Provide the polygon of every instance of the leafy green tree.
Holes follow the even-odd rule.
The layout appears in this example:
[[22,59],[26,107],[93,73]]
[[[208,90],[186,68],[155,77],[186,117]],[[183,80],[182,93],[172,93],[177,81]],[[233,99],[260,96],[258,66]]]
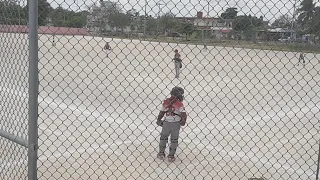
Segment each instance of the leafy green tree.
[[121,28],[122,33],[123,31],[126,26],[130,26],[131,20],[131,18],[129,14],[125,14],[121,12],[116,12],[109,15],[108,23],[111,27],[120,28]]
[[75,15],[71,17],[66,23],[66,25],[67,27],[82,28],[86,26],[86,16],[82,15]]
[[227,8],[225,12],[221,13],[221,18],[226,19],[235,19],[237,16],[237,12],[238,14],[237,8]]
[[152,17],[149,17],[147,20],[146,27],[146,31],[150,34],[156,34],[157,32],[157,20]]
[[111,28],[118,28],[118,24],[115,21],[119,20],[118,15],[120,15],[122,12],[121,6],[119,6],[117,2],[108,1],[104,1],[100,0],[101,11],[99,15],[98,16],[99,19],[98,20],[100,24],[100,30],[101,32],[105,32],[106,30],[106,26],[110,24]]
[[27,17],[25,12],[23,8],[15,1],[8,0],[10,1],[0,1],[0,24],[15,25],[19,25],[17,24],[23,25],[27,24]]
[[294,19],[287,14],[283,15],[282,15],[277,18],[272,24],[271,26],[275,28],[287,28],[291,27],[293,20]]
[[64,27],[65,25],[66,20],[70,19],[69,18],[68,11],[62,8],[63,7],[59,7],[55,9],[51,12],[50,16],[52,21],[53,26],[60,27]]
[[[142,24],[140,26],[144,25],[142,23],[142,22],[140,23],[140,15],[138,11],[137,13],[135,9],[132,9],[130,10],[126,13],[130,16],[131,20],[130,23],[130,27],[131,31],[134,31],[139,30],[139,24]],[[141,27],[140,29],[142,32],[143,27]]]
[[306,25],[307,27],[308,28],[304,30],[304,33],[311,34],[313,34],[319,37],[320,37],[320,7],[315,7],[314,12],[314,13],[311,18]]
[[313,16],[315,8],[315,2],[314,4],[313,0],[303,0],[300,4],[300,8],[297,9],[298,14],[299,12],[298,18],[298,22],[304,30],[305,29],[307,28],[307,25]]
[[190,35],[194,33],[196,31],[196,27],[191,23],[184,22],[180,24],[180,27],[179,32],[183,34],[185,34],[186,38],[187,41],[188,39],[188,35],[190,38]]
[[242,15],[235,18],[233,24],[233,29],[237,31],[251,31],[260,27],[263,25],[263,20],[262,18],[252,17],[250,14],[249,16],[245,15]]
[[82,28],[86,26],[87,20],[87,11],[77,12],[76,14],[76,12],[65,9],[61,8],[63,7],[59,7],[51,11],[50,17],[52,21],[53,26],[60,27],[69,27]]
[[159,21],[160,31],[165,32],[170,32],[175,29],[175,28],[177,24],[176,19],[175,21],[175,16],[171,13],[168,13],[164,14],[164,15],[160,17]]
[[[48,22],[49,15],[53,9],[49,3],[48,4],[47,0],[38,0],[38,24],[39,26],[43,26],[47,24]],[[27,4],[24,8],[24,12],[28,15],[28,12],[29,0]]]
[[138,24],[137,22],[138,27],[138,31],[141,32],[143,32],[145,24],[144,26],[144,24],[145,16],[141,15],[140,15],[138,19]]
[[242,33],[245,35],[246,39],[255,39],[254,33],[253,33],[255,30],[264,29],[263,24],[263,19],[262,17],[258,18],[254,16],[248,15],[250,16],[244,15],[243,15],[235,18],[233,22],[233,29]]

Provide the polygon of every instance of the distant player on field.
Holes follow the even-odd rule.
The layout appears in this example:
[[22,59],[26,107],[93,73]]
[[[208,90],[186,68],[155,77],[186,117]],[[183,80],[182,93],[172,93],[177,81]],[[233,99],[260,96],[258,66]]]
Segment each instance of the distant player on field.
[[298,65],[299,67],[300,61],[305,67],[305,61],[304,56],[306,56],[302,53],[304,52],[300,52]]
[[105,51],[106,53],[107,58],[109,54],[110,54],[111,50],[111,45],[110,47],[109,42],[106,42],[106,46],[105,44],[104,48]]
[[53,38],[52,45],[55,46],[56,46],[55,38],[55,34],[53,34]]
[[206,42],[204,45],[204,49],[202,49],[206,52],[208,50]]
[[[157,156],[158,158],[163,160],[165,157],[165,153],[166,145],[168,141],[168,138],[171,134],[171,142],[169,150],[168,159],[169,162],[173,162],[175,159],[175,155],[178,144],[179,135],[180,127],[185,125],[187,117],[187,116],[183,102],[184,96],[183,97],[184,91],[181,87],[174,87],[171,91],[171,97],[164,100],[163,104],[157,119],[157,125],[161,126],[162,128],[160,139],[159,147],[159,151]],[[165,116],[164,120],[161,119]]]
[[179,78],[180,68],[182,68],[182,64],[181,55],[179,53],[177,49],[175,49],[174,53],[175,51],[175,54],[173,60],[174,60],[176,75],[176,76],[174,77]]

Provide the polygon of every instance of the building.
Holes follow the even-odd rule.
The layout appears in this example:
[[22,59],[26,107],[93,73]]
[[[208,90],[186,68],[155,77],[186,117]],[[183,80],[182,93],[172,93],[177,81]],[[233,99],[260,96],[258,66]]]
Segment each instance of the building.
[[[94,4],[89,10],[89,12],[87,16],[87,29],[89,34],[92,35],[103,35],[101,34],[107,35],[111,35],[115,32],[119,31],[119,27],[111,27],[108,18],[108,11],[113,8],[120,9],[122,8],[117,4],[117,3],[110,1],[101,1],[103,0],[99,1],[99,5]],[[123,28],[124,33],[125,32],[130,32],[130,26],[128,26]],[[120,7],[113,7],[115,6],[119,6]]]
[[87,16],[87,29],[89,34],[93,35],[98,33],[101,29],[101,23],[100,21],[102,17],[101,12],[101,7],[99,7],[95,5],[93,5],[89,10],[89,12]]
[[278,28],[270,29],[266,28],[265,30],[258,30],[254,32],[254,36],[256,40],[269,41],[277,41],[286,42],[291,40],[291,37],[295,38],[296,34],[295,31],[287,28]]
[[232,34],[232,19],[218,19],[215,23],[211,28],[213,36],[216,39],[227,38],[231,38]]
[[[176,20],[179,21],[192,23],[197,29],[197,34],[198,38],[217,38],[217,39],[229,37],[232,31],[232,20],[224,20],[220,18],[210,17],[204,17],[202,12],[198,12],[196,17],[175,17]],[[120,29],[116,27],[111,27],[108,22],[108,12],[113,5],[114,7],[114,2],[108,1],[100,1],[99,6],[95,5],[90,8],[87,17],[87,25],[88,33],[92,35],[113,34]],[[123,27],[122,30],[125,33],[136,33],[141,32],[141,26],[143,26],[143,21],[140,16],[136,15],[136,11],[134,9],[127,11],[133,15],[131,24],[127,27]]]
[[203,17],[203,13],[202,12],[198,12],[196,17],[176,17],[174,18],[180,21],[183,21],[193,23],[193,25],[197,27],[200,30],[210,30],[213,25],[218,21],[218,18],[210,17]]
[[203,36],[207,38],[215,38],[219,39],[230,36],[232,32],[232,20],[228,19],[224,19],[212,17],[203,17],[203,13],[202,12],[198,12],[196,17],[176,17],[177,20],[193,23],[194,26],[196,26],[198,31],[202,32]]

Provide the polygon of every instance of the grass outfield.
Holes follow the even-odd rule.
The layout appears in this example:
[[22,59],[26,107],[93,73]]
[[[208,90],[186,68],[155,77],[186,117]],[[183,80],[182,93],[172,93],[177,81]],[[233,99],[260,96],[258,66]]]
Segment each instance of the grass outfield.
[[241,40],[207,40],[203,41],[200,39],[190,39],[186,40],[185,37],[182,37],[176,38],[160,36],[156,38],[157,37],[149,37],[145,39],[142,37],[132,37],[128,38],[127,36],[116,36],[116,38],[127,39],[137,39],[149,41],[154,42],[166,42],[170,43],[189,44],[200,45],[202,46],[205,42],[208,46],[231,47],[237,48],[254,49],[268,50],[281,51],[287,51],[292,52],[301,51],[307,53],[320,53],[320,46],[316,44],[312,45],[313,44],[297,43],[285,43],[273,41],[257,41],[257,42]]

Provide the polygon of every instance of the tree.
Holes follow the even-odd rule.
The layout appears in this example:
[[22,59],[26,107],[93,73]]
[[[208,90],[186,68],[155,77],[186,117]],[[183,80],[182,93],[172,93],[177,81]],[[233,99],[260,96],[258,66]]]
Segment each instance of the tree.
[[108,22],[111,27],[120,28],[121,28],[122,33],[125,27],[130,25],[131,21],[131,16],[129,14],[125,14],[121,12],[117,12],[113,13],[109,15],[109,19]]
[[63,7],[59,7],[55,9],[51,12],[50,16],[52,21],[53,26],[58,27],[63,27],[65,26],[66,18],[67,20],[70,16],[68,15],[68,11],[62,8]]
[[139,15],[138,19],[137,17],[137,22],[138,30],[140,33],[143,32],[144,28],[145,23],[144,25],[145,16],[141,15]]
[[[48,22],[48,18],[50,13],[53,9],[49,3],[48,4],[47,0],[38,0],[38,24],[39,26],[43,26],[47,24]],[[24,7],[24,11],[28,16],[28,11],[29,1],[28,1],[26,6]]]
[[188,40],[188,36],[189,36],[196,31],[196,27],[191,23],[183,22],[184,23],[180,24],[180,27],[179,32],[186,35],[186,40]]
[[164,14],[164,15],[160,17],[159,21],[160,31],[165,32],[170,32],[175,29],[175,28],[177,24],[177,23],[174,17],[176,17],[171,13],[168,13]]
[[66,26],[69,27],[80,28],[84,28],[86,26],[87,20],[87,13],[86,11],[82,11],[84,12],[74,13],[72,17],[67,22]]
[[237,12],[238,14],[237,8],[227,8],[225,12],[221,13],[221,18],[226,19],[235,19],[237,16]]
[[247,40],[252,39],[252,38],[255,39],[255,36],[253,32],[256,30],[264,29],[263,22],[263,17],[258,18],[254,16],[248,15],[242,15],[235,18],[233,24],[233,29],[236,31],[238,31],[244,34]]
[[319,37],[320,37],[320,7],[315,7],[314,12],[314,13],[308,22],[307,25],[308,28],[304,30],[304,33],[313,34],[314,34]]
[[156,34],[157,32],[157,20],[154,18],[149,16],[149,18],[147,20],[146,27],[146,31],[150,34]]
[[279,18],[278,18],[272,23],[272,27],[277,28],[287,28],[291,27],[293,20],[294,19],[287,14],[279,16]]
[[233,25],[233,29],[236,31],[245,31],[250,29],[251,27],[250,28],[251,23],[250,18],[249,20],[248,16],[239,16],[234,20]]
[[305,29],[308,27],[306,26],[309,22],[313,16],[315,8],[315,2],[314,4],[313,0],[303,0],[300,4],[300,8],[297,9],[298,14],[298,23]]
[[27,24],[27,17],[25,12],[21,6],[15,1],[8,0],[10,1],[0,1],[0,24],[15,25],[19,25],[17,24],[23,25]]
[[106,31],[106,26],[109,25],[113,28],[117,28],[118,23],[114,21],[118,20],[120,19],[116,17],[119,15],[121,16],[122,10],[120,6],[119,6],[117,2],[105,1],[100,0],[101,11],[100,12],[97,16],[100,26],[100,32],[102,32],[102,33]]
[[245,15],[241,15],[241,16],[236,17],[233,23],[233,29],[237,31],[251,31],[255,29],[260,28],[263,24],[263,19],[255,17],[252,17],[250,14],[249,16]]
[[87,16],[88,12],[87,11],[77,12],[76,14],[76,12],[65,9],[61,8],[63,7],[59,7],[57,8],[52,10],[50,17],[52,21],[53,26],[58,27],[69,27],[82,28],[86,26],[87,20]]
[[[130,23],[130,27],[131,31],[134,31],[139,30],[139,24],[143,24],[141,23],[140,22],[140,16],[139,12],[138,12],[134,9],[130,9],[132,10],[127,11],[127,13],[130,17],[131,19]],[[141,30],[143,29],[142,27]]]

